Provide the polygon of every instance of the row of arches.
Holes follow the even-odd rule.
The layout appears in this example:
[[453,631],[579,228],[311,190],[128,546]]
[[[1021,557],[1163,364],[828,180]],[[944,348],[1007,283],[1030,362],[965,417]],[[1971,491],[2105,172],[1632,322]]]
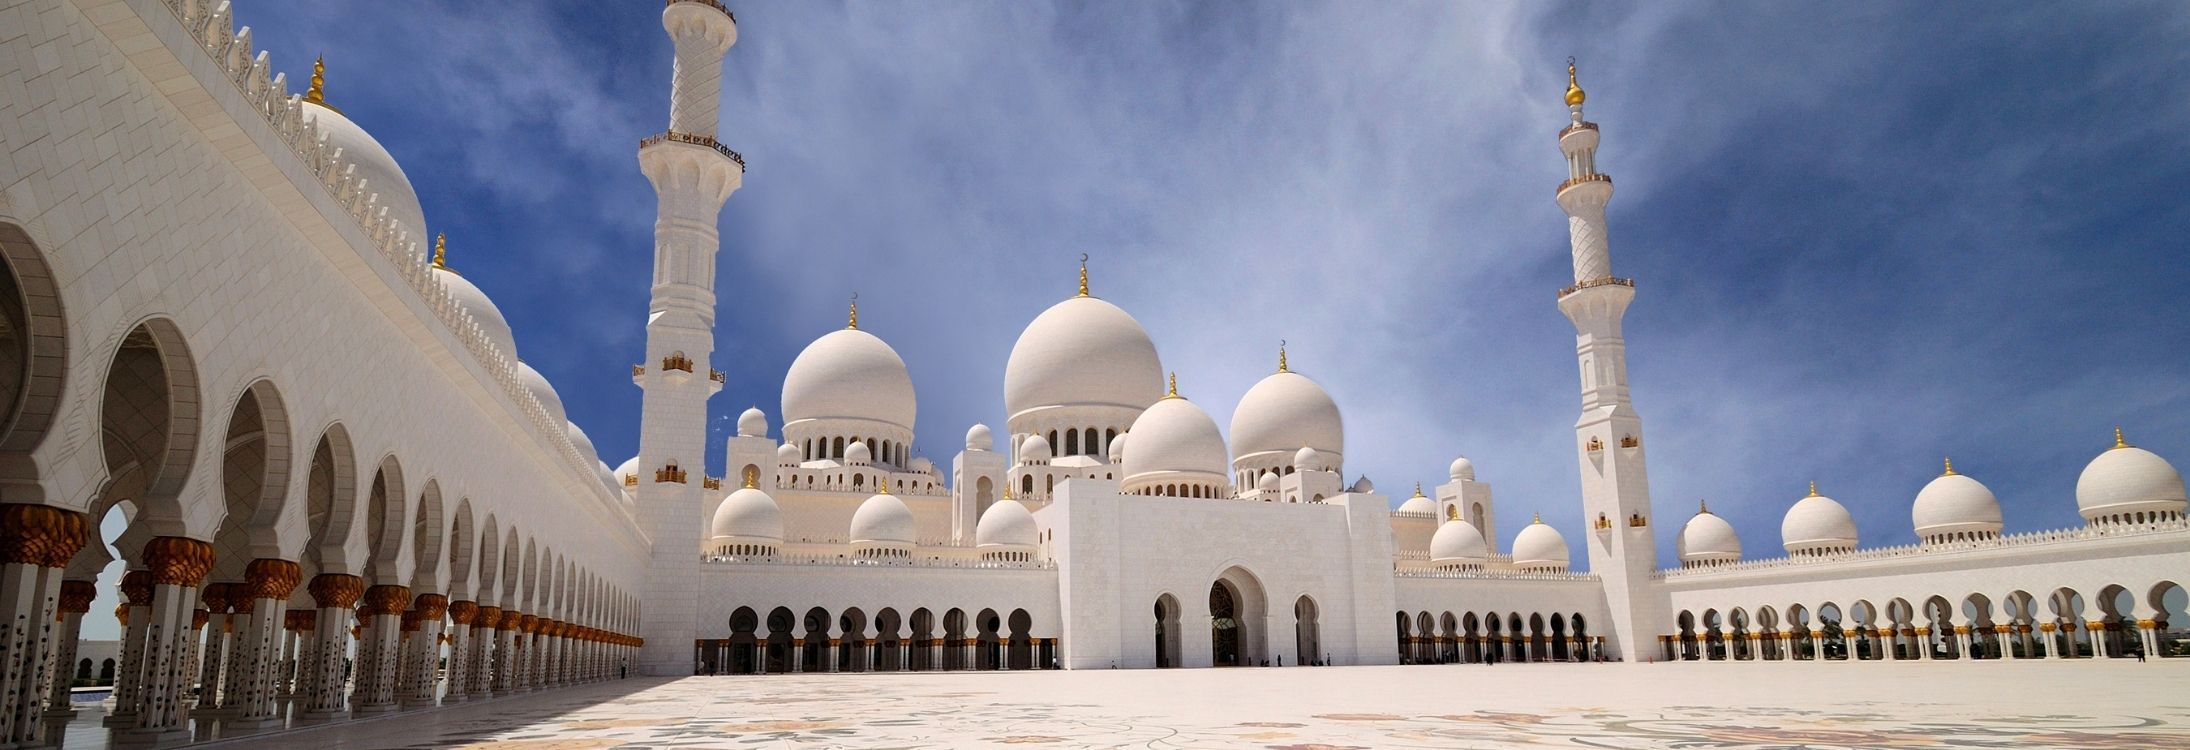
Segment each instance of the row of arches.
[[1684,660],[1883,660],[2190,657],[2190,593],[2171,580],[2136,589],[2114,583],[2100,588],[2090,600],[2074,588],[2064,587],[2036,596],[2018,589],[1995,601],[1985,594],[1889,599],[1882,608],[1868,600],[1776,607],[1687,610],[1675,614],[1675,633],[1660,636],[1662,658]]
[[[202,363],[185,326],[169,315],[147,314],[102,343],[73,350],[50,270],[19,226],[0,222],[0,476],[9,502],[0,505],[0,547],[37,552],[9,556],[10,575],[32,587],[0,604],[0,621],[56,622],[9,644],[0,671],[21,677],[1,700],[0,713],[29,720],[0,723],[0,743],[41,743],[42,712],[70,710],[69,690],[86,619],[119,623],[121,651],[111,667],[119,741],[153,740],[180,731],[197,717],[227,722],[232,729],[264,728],[304,714],[330,715],[436,702],[444,681],[456,683],[467,640],[443,643],[442,634],[471,630],[465,619],[483,605],[531,614],[539,629],[543,686],[599,677],[636,631],[638,602],[579,561],[558,552],[428,471],[417,471],[369,409],[360,428],[342,419],[300,421],[289,390],[278,378],[225,362]],[[328,668],[302,674],[305,699],[285,702],[278,686],[290,611],[341,623],[313,633],[310,650]],[[62,435],[50,430],[68,383],[82,391],[69,417],[85,419]],[[96,478],[74,499],[75,456],[92,462]],[[368,610],[361,633],[353,635],[347,621]],[[102,592],[101,577],[121,583]]]
[[801,617],[788,607],[774,607],[763,619],[755,608],[740,606],[728,620],[731,636],[695,641],[695,674],[743,674],[1054,669],[1058,639],[1032,636],[1033,617],[1023,608],[1004,614],[985,608],[969,616],[963,608],[949,608],[939,617],[925,606],[904,614],[891,607],[881,608],[870,618],[862,608],[851,607],[833,617],[825,608],[811,607]]
[[1401,664],[1421,664],[1600,661],[1604,656],[1603,637],[1590,634],[1585,617],[1579,613],[1531,613],[1465,612],[1458,615],[1448,611],[1435,615],[1425,610],[1411,614],[1403,611],[1395,613],[1395,627]]
[[798,441],[803,459],[807,461],[822,460],[845,461],[847,445],[864,443],[873,462],[883,465],[902,467],[910,465],[909,446],[902,442],[872,437],[844,436],[808,438]]

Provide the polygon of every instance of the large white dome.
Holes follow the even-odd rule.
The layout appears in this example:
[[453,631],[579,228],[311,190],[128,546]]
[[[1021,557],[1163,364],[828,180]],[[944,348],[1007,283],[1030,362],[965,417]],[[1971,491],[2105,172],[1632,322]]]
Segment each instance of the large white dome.
[[1005,378],[1006,410],[1015,417],[1030,410],[1063,405],[1108,405],[1141,410],[1163,396],[1163,370],[1154,345],[1139,323],[1117,306],[1093,297],[1074,297],[1054,305],[1035,318],[1020,335],[1009,356]]
[[787,424],[810,419],[855,419],[881,422],[910,431],[914,426],[916,404],[911,380],[903,360],[886,342],[862,330],[846,328],[824,335],[806,347],[793,362],[785,378],[782,394],[783,415]]
[[2079,513],[2088,521],[2137,521],[2135,514],[2146,514],[2146,519],[2179,518],[2186,507],[2185,485],[2181,474],[2166,460],[2146,450],[2128,445],[2118,439],[2117,446],[2101,453],[2088,464],[2079,476],[2076,487],[2076,497]]
[[1858,531],[1851,513],[1841,504],[1831,498],[1817,494],[1813,483],[1810,494],[1791,506],[1783,517],[1782,528],[1783,546],[1789,554],[1842,552],[1854,549],[1858,543]]
[[446,268],[432,267],[431,272],[459,307],[469,313],[482,330],[487,339],[500,349],[504,355],[513,359],[517,357],[512,328],[499,309],[484,292],[460,275]]
[[861,546],[884,545],[910,545],[915,541],[917,526],[914,518],[908,507],[899,498],[889,494],[877,494],[867,499],[855,512],[850,524],[850,543]]
[[1946,473],[1933,480],[1920,490],[1912,506],[1912,519],[1916,534],[1925,542],[1950,541],[1960,538],[1997,536],[2003,525],[2003,516],[1996,496],[1982,484],[1967,476],[1954,473],[1950,463]]
[[1569,549],[1562,535],[1555,529],[1538,518],[1517,535],[1513,548],[1512,557],[1515,565],[1525,570],[1564,570],[1570,562]]
[[1684,526],[1676,542],[1678,556],[1683,564],[1714,563],[1737,562],[1741,554],[1741,545],[1734,527],[1724,519],[1706,510],[1700,510]]
[[1451,520],[1441,524],[1430,541],[1429,554],[1432,563],[1443,566],[1480,563],[1490,557],[1490,549],[1480,530],[1465,520]]
[[1174,481],[1222,484],[1226,475],[1227,457],[1224,440],[1213,421],[1202,409],[1183,397],[1166,397],[1148,407],[1134,423],[1129,433],[1132,438],[1125,451],[1122,470],[1127,484]]
[[1234,412],[1229,433],[1235,453],[1241,460],[1260,454],[1286,455],[1302,447],[1310,447],[1322,454],[1323,460],[1334,467],[1341,463],[1344,446],[1342,418],[1335,403],[1321,386],[1311,379],[1291,371],[1280,371],[1264,378],[1244,394]]
[[410,239],[423,247],[427,241],[426,228],[421,205],[409,180],[394,157],[366,131],[345,116],[324,105],[309,102],[302,108],[305,119],[312,121],[328,144],[341,150],[340,159],[353,166],[355,175],[365,180],[364,190],[369,194],[379,194],[378,205],[382,207],[408,231]]
[[781,542],[784,536],[784,526],[779,506],[767,493],[753,487],[745,487],[730,493],[716,510],[711,523],[711,534],[714,544],[731,544],[753,542]]
[[517,367],[517,378],[547,411],[554,422],[567,422],[566,414],[558,393],[544,376],[528,364],[520,361]]
[[996,502],[980,515],[976,529],[976,546],[984,551],[997,548],[1005,548],[1018,551],[1030,551],[1039,541],[1039,532],[1033,515],[1018,501],[1005,500]]

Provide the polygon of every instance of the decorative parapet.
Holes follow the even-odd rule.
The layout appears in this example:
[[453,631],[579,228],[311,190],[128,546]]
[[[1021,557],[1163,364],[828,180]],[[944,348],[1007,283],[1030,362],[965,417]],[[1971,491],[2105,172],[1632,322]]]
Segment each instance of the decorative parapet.
[[711,368],[709,372],[709,379],[714,382],[719,384],[726,383],[726,375],[723,371],[717,370]]
[[692,360],[682,354],[670,354],[662,360],[662,370],[677,370],[689,373],[694,372],[694,364]]
[[639,477],[635,474],[625,474],[621,476],[625,487],[636,487],[639,483]]
[[672,131],[666,132],[640,140],[639,148],[643,149],[666,142],[673,142],[708,147],[737,164],[742,172],[747,166],[741,154],[729,148],[710,136]]
[[1597,582],[1601,579],[1593,574],[1585,573],[1533,571],[1528,572],[1479,570],[1475,571],[1394,571],[1394,577],[1416,579],[1514,580],[1519,581]]
[[665,7],[669,7],[682,3],[693,3],[707,6],[723,13],[727,16],[735,23],[735,16],[733,12],[726,8],[726,6],[718,0],[666,0]]
[[1559,132],[1558,136],[1562,138],[1571,133],[1584,130],[1595,131],[1599,130],[1599,126],[1595,123],[1591,122],[1580,122],[1563,129]]
[[702,482],[703,488],[709,490],[719,490],[722,486],[722,481],[720,478],[703,475]]
[[677,483],[682,484],[687,482],[687,472],[679,468],[677,464],[671,463],[655,472],[655,483]]
[[873,559],[828,555],[785,555],[750,557],[732,557],[709,555],[703,558],[704,563],[724,565],[797,567],[879,567],[987,570],[1056,570],[1056,564],[1047,560],[1035,560],[1012,562],[970,558],[919,558]]
[[1633,288],[1636,282],[1632,279],[1607,276],[1577,283],[1559,290],[1556,296],[1562,298],[1580,290],[1600,286],[1621,286]]
[[1653,572],[1653,578],[1664,580],[1702,576],[1712,576],[1782,569],[1795,569],[1869,561],[1926,558],[1996,549],[2051,545],[2120,537],[2141,537],[2190,532],[2190,518],[2171,521],[2133,525],[2093,526],[2007,535],[1986,539],[1930,544],[1915,544],[1828,554],[1789,556],[1740,562],[1703,568],[1670,569]]
[[[415,239],[389,215],[373,185],[359,176],[346,156],[325,141],[314,120],[305,117],[303,96],[289,93],[285,74],[272,73],[269,52],[253,49],[251,29],[235,30],[231,3],[212,0],[161,0],[286,148],[309,169],[329,196],[343,208],[363,236],[440,322],[531,422],[537,438],[559,455],[577,477],[592,477],[594,468],[581,456],[563,428],[517,378],[513,353],[502,351],[448,293],[432,272],[429,259]],[[607,505],[623,513],[618,502]]]

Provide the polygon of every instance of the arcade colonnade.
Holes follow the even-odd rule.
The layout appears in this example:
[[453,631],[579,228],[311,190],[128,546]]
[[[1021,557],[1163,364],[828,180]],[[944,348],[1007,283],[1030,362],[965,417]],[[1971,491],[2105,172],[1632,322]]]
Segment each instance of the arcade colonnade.
[[2037,593],[2017,589],[1995,600],[1981,593],[1890,598],[1881,607],[1868,600],[1746,608],[1683,610],[1675,615],[1675,632],[1658,635],[1660,658],[1668,660],[1975,660],[2170,657],[2190,657],[2190,614],[2185,614],[2186,589],[2175,581],[2165,580],[2138,586],[2109,583],[2088,596],[2072,586]]
[[695,674],[768,674],[822,672],[870,672],[1053,669],[1060,639],[1032,635],[1034,619],[1026,609],[1013,609],[1007,614],[985,608],[969,616],[964,608],[948,608],[939,615],[924,606],[903,615],[889,606],[873,612],[872,623],[863,608],[851,607],[833,616],[826,608],[812,607],[799,616],[790,607],[770,608],[764,620],[752,607],[739,607],[730,615],[730,638],[697,640],[694,653]]
[[1580,613],[1462,613],[1458,616],[1449,611],[1434,615],[1426,611],[1394,613],[1401,664],[1420,664],[1593,661],[1605,655],[1604,637],[1589,633],[1586,617]]

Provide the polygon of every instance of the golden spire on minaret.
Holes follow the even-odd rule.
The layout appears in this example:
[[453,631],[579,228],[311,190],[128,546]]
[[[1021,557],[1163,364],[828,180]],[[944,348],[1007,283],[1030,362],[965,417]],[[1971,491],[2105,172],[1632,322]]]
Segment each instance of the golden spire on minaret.
[[1952,465],[1951,457],[1944,457],[1944,470],[1941,476],[1953,476],[1957,474]]
[[2115,426],[2114,431],[2115,443],[2112,449],[2119,449],[2132,447],[2126,443],[2123,431],[2120,426]]
[[1286,349],[1286,341],[1281,338],[1278,366],[1278,373],[1284,373],[1289,372]]
[[743,488],[752,489],[757,489],[756,485],[758,472],[756,471],[743,472]]
[[446,271],[455,272],[446,265],[446,254],[445,233],[437,233],[432,256],[432,267]]
[[848,319],[847,330],[858,330],[857,302],[858,295],[855,291],[851,297]]
[[1586,98],[1585,92],[1579,87],[1576,75],[1575,59],[1569,56],[1568,63],[1569,83],[1565,93],[1565,101],[1570,106],[1579,106],[1583,104]]
[[1089,258],[1088,254],[1083,252],[1080,257],[1078,297],[1090,297],[1089,281],[1088,274],[1087,262]]

